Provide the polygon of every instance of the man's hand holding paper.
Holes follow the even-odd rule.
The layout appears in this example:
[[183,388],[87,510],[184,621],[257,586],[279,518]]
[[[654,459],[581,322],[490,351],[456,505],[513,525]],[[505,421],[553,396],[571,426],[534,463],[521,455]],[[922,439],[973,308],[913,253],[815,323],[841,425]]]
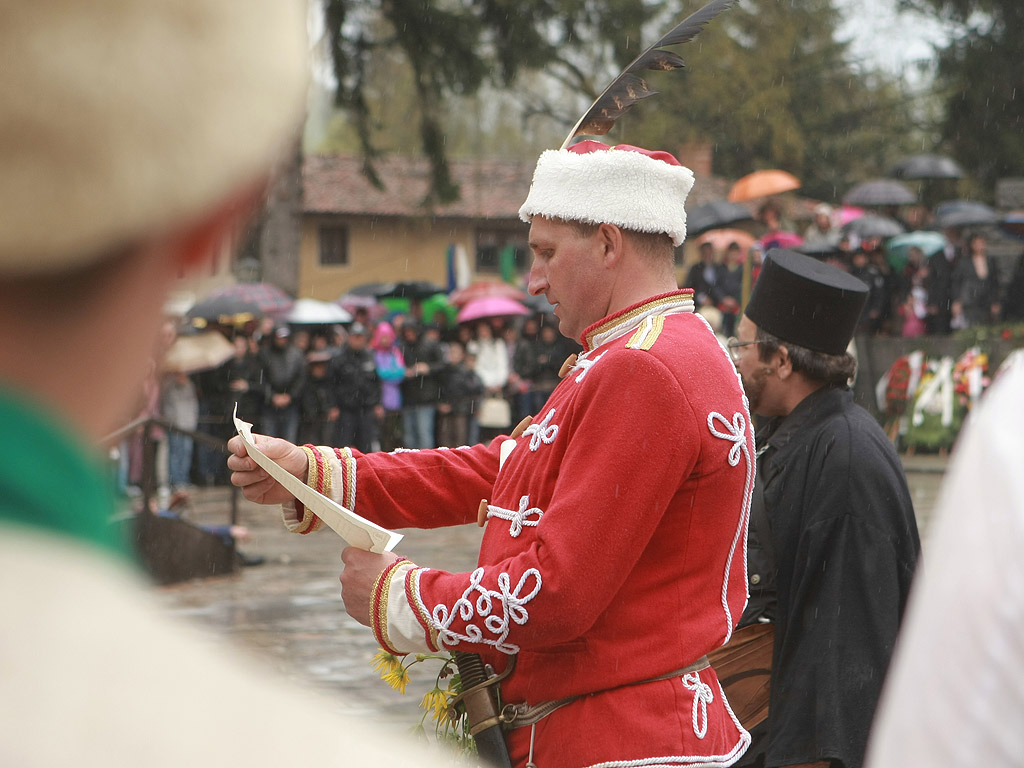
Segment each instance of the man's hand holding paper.
[[[241,488],[244,496],[251,501],[261,504],[281,504],[292,500],[294,496],[248,455],[245,443],[241,436],[234,436],[228,443],[228,447],[232,454],[227,461],[227,466],[232,470],[231,483]],[[308,461],[306,453],[299,447],[283,439],[262,435],[253,435],[255,444],[263,454],[301,481],[305,481],[308,471]]]
[[[285,440],[252,435],[251,424],[238,418],[237,412],[233,418],[238,435],[229,442],[233,454],[229,458],[228,466],[233,470],[232,482],[243,488],[246,497],[259,503],[285,503],[296,500],[313,520],[318,519],[331,528],[350,545],[376,553],[390,552],[404,537],[359,516],[333,499],[306,485],[305,480],[310,467],[306,451]],[[257,438],[271,453],[267,454],[257,442]],[[238,455],[240,450],[245,451],[245,456]]]

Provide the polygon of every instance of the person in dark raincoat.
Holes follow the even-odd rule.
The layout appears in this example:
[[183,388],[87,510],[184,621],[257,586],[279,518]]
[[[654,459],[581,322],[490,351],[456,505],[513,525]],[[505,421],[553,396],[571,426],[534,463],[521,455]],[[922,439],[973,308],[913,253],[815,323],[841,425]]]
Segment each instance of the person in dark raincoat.
[[777,249],[770,252],[730,348],[753,412],[770,419],[757,433],[758,463],[748,542],[748,577],[751,599],[740,625],[769,620],[775,622],[769,717],[753,731],[754,742],[740,765],[857,767],[862,764],[870,725],[896,638],[920,547],[910,495],[898,456],[876,420],[855,403],[847,385],[857,365],[846,349],[867,296],[867,287],[850,275],[797,253]]

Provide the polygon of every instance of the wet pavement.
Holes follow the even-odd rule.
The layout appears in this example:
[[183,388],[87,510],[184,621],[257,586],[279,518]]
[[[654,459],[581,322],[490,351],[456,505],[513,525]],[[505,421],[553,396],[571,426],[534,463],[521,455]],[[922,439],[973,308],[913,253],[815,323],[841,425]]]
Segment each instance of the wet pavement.
[[[420,721],[419,700],[432,686],[437,669],[435,661],[418,665],[411,671],[412,680],[404,697],[388,687],[371,668],[371,658],[378,649],[371,632],[345,614],[340,598],[341,540],[329,530],[306,536],[290,534],[283,527],[276,507],[264,507],[239,499],[239,523],[250,529],[251,541],[239,547],[244,553],[266,557],[265,564],[245,568],[233,576],[203,579],[154,590],[171,614],[193,621],[232,641],[294,681],[338,695],[339,708],[405,729]],[[473,569],[482,530],[474,525],[431,531],[408,530],[398,550],[415,562],[460,571]],[[935,456],[905,457],[904,462],[923,538],[935,501],[947,459]],[[229,520],[231,491],[227,488],[196,489],[186,518],[195,523],[223,524]]]

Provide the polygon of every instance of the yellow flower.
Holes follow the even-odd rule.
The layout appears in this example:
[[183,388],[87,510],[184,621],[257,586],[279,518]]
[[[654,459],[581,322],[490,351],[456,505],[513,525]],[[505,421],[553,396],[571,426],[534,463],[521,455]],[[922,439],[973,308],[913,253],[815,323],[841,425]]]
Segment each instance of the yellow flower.
[[380,648],[373,658],[372,661],[374,671],[379,673],[383,678],[395,669],[402,666],[402,662],[399,657]]
[[410,680],[408,672],[400,663],[395,667],[382,676],[384,681],[388,683],[391,687],[404,695],[406,687]]
[[433,720],[441,724],[445,723],[449,717],[449,693],[436,687],[425,694],[420,704],[421,708],[425,710],[431,714]]

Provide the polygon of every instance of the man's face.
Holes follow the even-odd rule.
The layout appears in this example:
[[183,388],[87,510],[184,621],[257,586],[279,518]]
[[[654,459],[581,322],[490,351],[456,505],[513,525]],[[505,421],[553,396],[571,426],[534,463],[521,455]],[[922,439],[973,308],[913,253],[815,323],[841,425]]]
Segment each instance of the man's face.
[[529,241],[534,257],[529,276],[529,294],[534,295],[546,295],[559,321],[559,331],[565,336],[578,341],[586,328],[606,316],[610,298],[610,285],[602,270],[604,250],[598,233],[582,238],[571,224],[536,216],[532,220]]
[[348,340],[349,347],[356,351],[361,351],[365,349],[367,344],[367,339],[365,335],[361,334],[350,334]]
[[751,412],[767,416],[775,415],[770,409],[766,392],[769,382],[769,376],[775,372],[770,364],[760,359],[758,344],[752,343],[756,337],[757,327],[745,314],[738,323],[736,339],[744,346],[737,346],[734,352],[734,362],[741,379]]

